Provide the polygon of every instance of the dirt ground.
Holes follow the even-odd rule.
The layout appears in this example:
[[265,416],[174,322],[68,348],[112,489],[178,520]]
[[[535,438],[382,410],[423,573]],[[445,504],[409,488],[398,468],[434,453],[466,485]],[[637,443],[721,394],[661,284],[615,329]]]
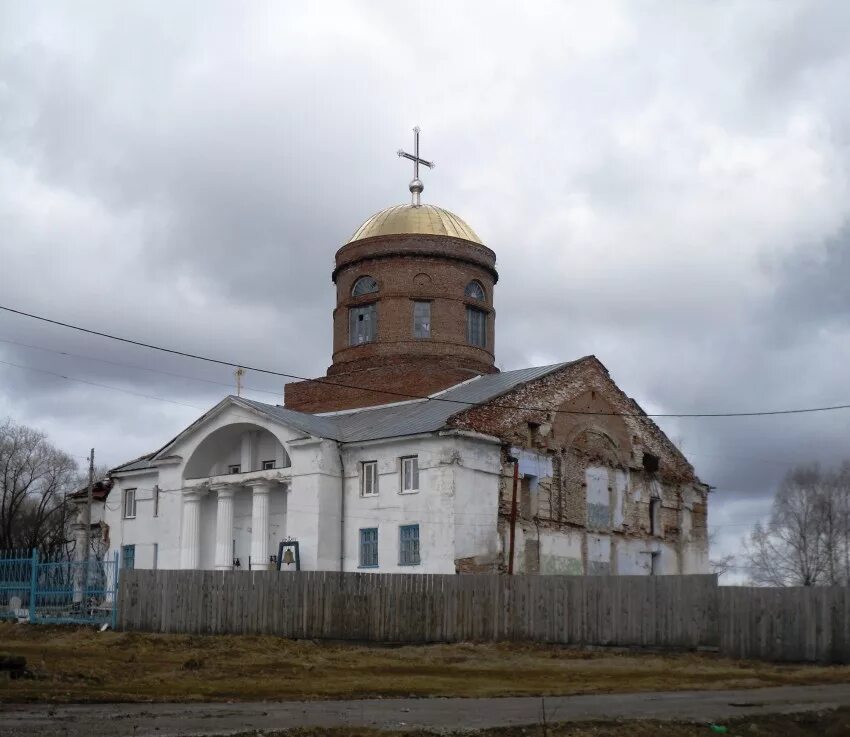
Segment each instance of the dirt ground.
[[727,660],[711,654],[684,653],[674,654],[590,652],[553,646],[518,644],[465,644],[398,647],[394,648],[288,640],[267,636],[193,636],[103,632],[82,628],[34,626],[0,623],[0,652],[24,656],[33,677],[0,682],[0,700],[7,703],[40,701],[61,702],[242,701],[420,696],[476,697],[752,688],[783,685],[850,683],[850,666],[801,666]]
[[[641,721],[623,721],[537,725],[529,727],[500,728],[471,732],[465,731],[454,734],[468,737],[711,737],[716,734],[709,725],[677,722]],[[728,737],[847,737],[850,733],[850,708],[833,711],[763,717],[728,721],[719,726],[726,728]],[[418,731],[393,732],[347,728],[343,730],[301,729],[275,733],[265,733],[263,737],[439,737],[448,737],[446,732]],[[251,732],[250,737],[256,737],[256,732]],[[236,737],[249,737],[247,733]]]
[[[454,733],[466,737],[711,737],[716,734],[709,725],[663,721],[622,721],[540,725]],[[720,727],[726,727],[728,737],[847,737],[850,733],[850,708],[832,711],[761,717],[725,721]],[[300,729],[274,733],[265,733],[263,737],[403,737],[448,737],[446,732],[418,731],[393,732],[347,728],[343,730]],[[249,737],[248,733],[234,737]],[[251,732],[250,737],[255,737],[257,733]]]

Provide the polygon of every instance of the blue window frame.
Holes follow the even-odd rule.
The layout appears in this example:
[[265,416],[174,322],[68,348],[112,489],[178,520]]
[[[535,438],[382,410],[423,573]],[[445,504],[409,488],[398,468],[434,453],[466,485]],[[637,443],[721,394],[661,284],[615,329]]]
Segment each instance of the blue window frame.
[[399,565],[420,565],[419,524],[399,526]]
[[134,569],[135,565],[135,545],[126,545],[122,547],[122,569]]
[[360,530],[360,556],[359,565],[363,568],[371,568],[378,567],[378,528],[364,528]]

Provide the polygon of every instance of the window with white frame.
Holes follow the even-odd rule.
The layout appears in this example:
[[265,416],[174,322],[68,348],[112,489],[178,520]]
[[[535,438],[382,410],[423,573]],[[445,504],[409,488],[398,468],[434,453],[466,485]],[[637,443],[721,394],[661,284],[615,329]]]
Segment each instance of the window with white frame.
[[419,490],[419,481],[418,456],[401,457],[401,492],[404,493],[414,492]]
[[415,338],[431,338],[431,303],[428,301],[414,301],[413,306],[413,333]]
[[124,489],[124,505],[123,514],[124,518],[136,518],[136,488]]
[[362,528],[360,531],[360,545],[359,566],[363,568],[374,568],[378,567],[378,528]]
[[419,524],[399,526],[399,565],[420,565]]
[[241,471],[241,466],[237,464],[233,464],[228,466],[228,474],[239,474]]
[[262,462],[262,470],[271,470],[275,468],[275,461],[273,460],[266,460]]
[[361,463],[361,496],[372,496],[378,494],[378,478],[377,461],[366,461]]

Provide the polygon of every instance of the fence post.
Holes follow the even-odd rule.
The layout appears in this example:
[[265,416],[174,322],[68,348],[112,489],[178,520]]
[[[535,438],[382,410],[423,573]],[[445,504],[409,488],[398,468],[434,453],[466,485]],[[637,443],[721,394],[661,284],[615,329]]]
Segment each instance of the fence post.
[[119,583],[119,554],[117,550],[114,554],[113,563],[113,603],[111,617],[111,628],[115,631],[117,624],[117,620],[119,597],[119,593],[118,589]]
[[38,573],[39,557],[37,548],[32,549],[31,566],[30,596],[29,609],[29,622],[34,624],[36,621],[36,601],[37,595]]

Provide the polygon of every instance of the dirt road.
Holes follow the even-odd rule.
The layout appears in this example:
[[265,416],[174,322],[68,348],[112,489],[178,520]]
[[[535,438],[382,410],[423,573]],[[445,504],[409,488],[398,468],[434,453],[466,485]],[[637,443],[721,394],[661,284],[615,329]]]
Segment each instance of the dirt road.
[[[174,737],[181,735],[223,735],[257,730],[272,731],[295,727],[370,727],[378,729],[469,729],[537,724],[541,722],[543,699],[531,697],[484,699],[399,699],[223,704],[178,704],[0,705],[0,732],[6,737]],[[806,711],[850,706],[850,685],[837,684],[724,691],[708,691],[589,695],[545,698],[547,722],[606,720],[614,718],[714,721],[741,716]]]

